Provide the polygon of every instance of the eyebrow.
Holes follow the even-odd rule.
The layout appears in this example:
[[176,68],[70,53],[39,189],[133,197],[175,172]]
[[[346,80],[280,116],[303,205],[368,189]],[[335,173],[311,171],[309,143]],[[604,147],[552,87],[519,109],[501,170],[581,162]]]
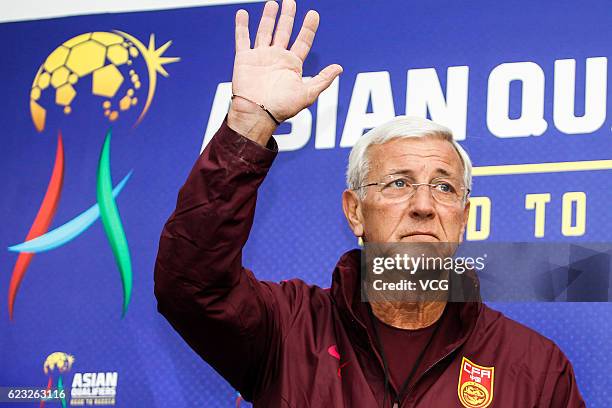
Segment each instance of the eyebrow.
[[[413,177],[414,177],[415,173],[413,170],[407,169],[391,169],[389,174],[387,175],[407,175]],[[442,168],[436,168],[434,172],[437,178],[439,176],[451,177],[453,176],[450,172]]]

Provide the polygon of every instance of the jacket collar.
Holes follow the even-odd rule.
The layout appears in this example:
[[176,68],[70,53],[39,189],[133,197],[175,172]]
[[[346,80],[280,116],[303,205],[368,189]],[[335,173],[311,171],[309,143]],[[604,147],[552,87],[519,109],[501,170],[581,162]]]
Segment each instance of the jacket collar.
[[[357,342],[363,347],[372,346],[372,342],[369,337],[366,326],[360,315],[358,307],[361,300],[360,282],[361,272],[361,258],[362,250],[354,249],[343,254],[339,260],[333,273],[331,289],[331,295],[341,317],[343,323],[351,339]],[[461,329],[451,344],[445,345],[444,349],[455,349],[465,342],[471,333],[480,314],[482,306],[479,281],[474,271],[466,271],[462,279],[458,279],[459,285],[450,285],[455,290],[459,290],[469,301],[458,303],[448,303],[457,313]]]

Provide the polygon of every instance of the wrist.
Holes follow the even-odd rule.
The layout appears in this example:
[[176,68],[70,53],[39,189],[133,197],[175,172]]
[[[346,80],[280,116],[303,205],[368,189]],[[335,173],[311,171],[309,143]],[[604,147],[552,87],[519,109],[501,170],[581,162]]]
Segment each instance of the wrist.
[[230,128],[236,132],[258,143],[263,146],[266,146],[270,138],[273,134],[277,127],[273,119],[257,104],[238,98],[234,98],[228,113],[227,123]]

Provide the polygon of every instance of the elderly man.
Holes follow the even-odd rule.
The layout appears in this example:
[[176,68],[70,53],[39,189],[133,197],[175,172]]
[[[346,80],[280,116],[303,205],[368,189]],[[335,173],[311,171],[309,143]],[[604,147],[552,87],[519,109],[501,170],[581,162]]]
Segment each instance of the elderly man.
[[[227,118],[197,161],[180,192],[176,209],[162,231],[155,273],[155,290],[159,310],[194,350],[257,407],[509,407],[584,407],[569,361],[554,343],[475,300],[461,303],[440,301],[362,302],[360,295],[360,250],[352,250],[341,257],[333,273],[331,289],[325,290],[296,279],[278,283],[261,281],[242,265],[241,253],[253,221],[257,192],[278,151],[272,136],[278,124],[312,104],[343,70],[339,65],[329,65],[309,81],[302,81],[302,65],[311,47],[319,21],[318,13],[309,10],[294,44],[288,49],[296,7],[292,0],[285,0],[275,29],[278,4],[270,1],[265,5],[253,49],[249,37],[247,12],[241,9],[236,15],[236,52],[232,84],[234,96]],[[460,243],[468,219],[471,164],[466,152],[454,141],[448,129],[423,119],[400,117],[369,132],[358,141],[350,155],[347,178],[349,187],[342,195],[343,210],[353,233],[367,243],[429,242]]]

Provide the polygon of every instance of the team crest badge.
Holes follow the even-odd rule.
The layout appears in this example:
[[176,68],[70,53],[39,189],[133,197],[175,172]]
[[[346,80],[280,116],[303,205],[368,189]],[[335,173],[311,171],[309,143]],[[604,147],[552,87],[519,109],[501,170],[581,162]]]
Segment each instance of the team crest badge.
[[467,408],[485,408],[489,406],[493,400],[494,380],[494,367],[486,367],[475,364],[465,357],[463,357],[460,370],[458,386],[458,397],[463,406]]

